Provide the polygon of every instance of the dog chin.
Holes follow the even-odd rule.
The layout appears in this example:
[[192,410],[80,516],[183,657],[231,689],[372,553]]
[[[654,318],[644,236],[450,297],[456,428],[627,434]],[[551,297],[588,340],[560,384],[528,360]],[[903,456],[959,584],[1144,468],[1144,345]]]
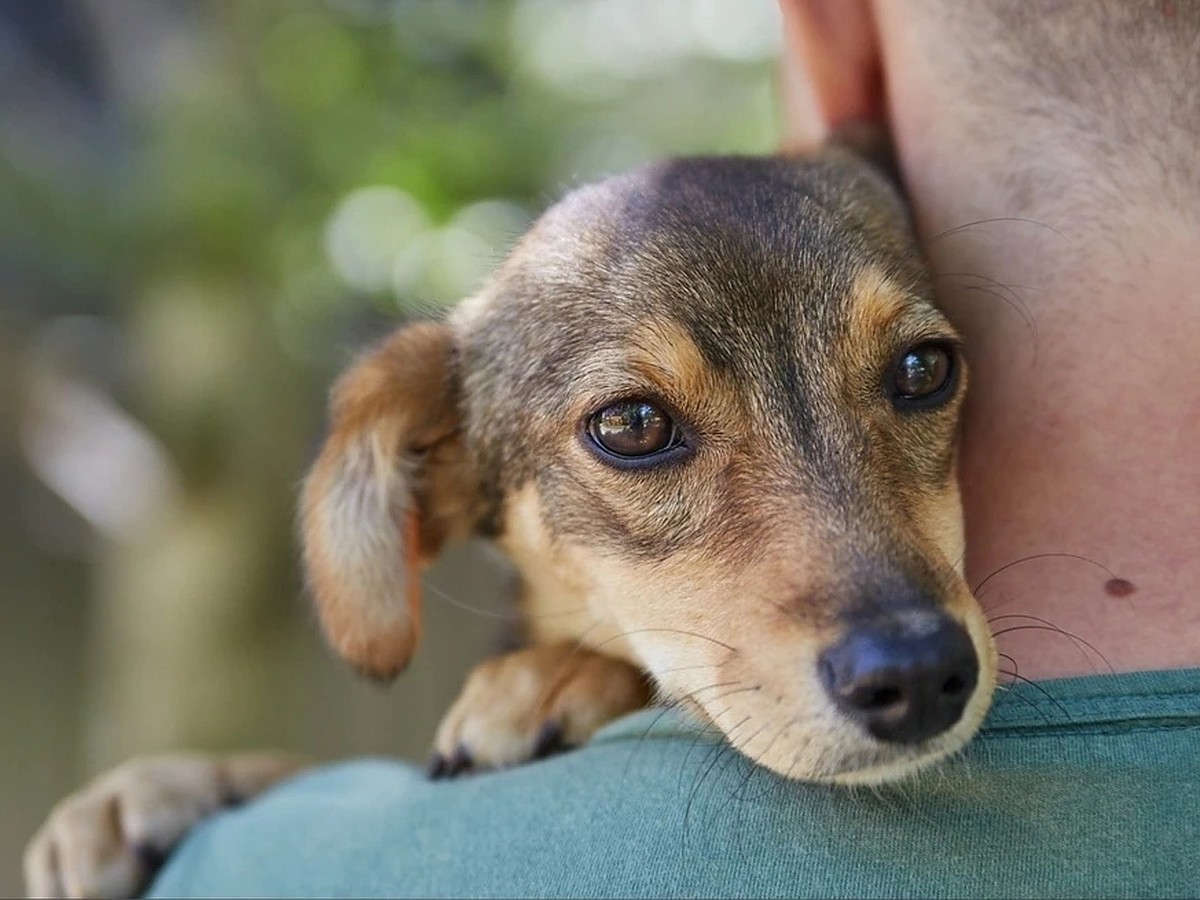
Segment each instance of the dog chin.
[[964,713],[962,719],[950,730],[918,746],[902,748],[872,740],[870,745],[855,762],[845,768],[826,774],[816,780],[844,786],[871,786],[904,780],[960,751],[976,734],[990,705],[991,690],[976,693]]
[[[957,728],[921,745],[900,747],[869,739],[857,748],[839,748],[840,752],[825,754],[822,763],[807,773],[793,763],[785,775],[791,780],[842,786],[872,786],[904,780],[960,751],[971,738],[973,731],[964,729],[961,734]],[[757,760],[759,764],[783,774],[781,770],[767,761]]]
[[955,741],[937,741],[938,747],[915,755],[905,755],[888,762],[878,763],[834,773],[819,779],[828,783],[844,786],[872,786],[901,781],[906,779],[955,753],[966,744],[967,738]]
[[872,786],[901,781],[959,752],[976,734],[990,705],[992,688],[986,684],[971,700],[958,723],[947,731],[919,744],[908,745],[885,742],[873,738],[846,722],[829,726],[830,742],[823,745],[806,740],[799,750],[785,746],[786,741],[771,740],[765,747],[742,746],[737,749],[754,762],[789,780],[841,786]]

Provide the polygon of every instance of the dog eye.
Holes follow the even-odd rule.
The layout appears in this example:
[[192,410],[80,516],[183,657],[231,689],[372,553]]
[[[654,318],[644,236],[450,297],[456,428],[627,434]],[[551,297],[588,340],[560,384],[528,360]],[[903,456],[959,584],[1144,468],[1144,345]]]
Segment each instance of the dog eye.
[[903,352],[893,367],[889,385],[894,404],[903,408],[928,408],[950,398],[956,374],[954,349],[942,342],[926,342],[910,348]]
[[650,403],[642,400],[629,400],[615,403],[594,414],[588,422],[588,434],[598,447],[614,457],[629,460],[651,457],[681,445],[682,440],[679,428],[669,415]]

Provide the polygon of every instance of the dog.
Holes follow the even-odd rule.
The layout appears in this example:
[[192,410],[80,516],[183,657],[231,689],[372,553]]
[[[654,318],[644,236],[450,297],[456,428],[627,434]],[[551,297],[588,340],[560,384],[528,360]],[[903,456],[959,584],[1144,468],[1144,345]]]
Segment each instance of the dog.
[[[873,784],[901,778],[960,749],[979,728],[996,684],[996,655],[984,615],[963,578],[964,533],[956,473],[957,433],[968,373],[957,334],[936,306],[904,204],[891,178],[854,149],[836,142],[812,154],[773,158],[723,157],[668,160],[573,191],[538,219],[484,287],[442,321],[405,325],[351,366],[332,391],[329,435],[304,485],[300,515],[308,580],[324,632],[336,651],[367,676],[387,680],[405,669],[421,633],[420,574],[446,543],[473,535],[491,539],[520,574],[527,646],[476,668],[437,731],[430,773],[434,778],[514,765],[583,743],[602,724],[657,700],[680,707],[753,761],[785,778],[841,784]],[[166,853],[195,821],[296,771],[303,763],[273,756],[165,758],[128,764],[57,807],[26,853],[30,891],[75,896],[130,896],[148,877],[147,857]]]

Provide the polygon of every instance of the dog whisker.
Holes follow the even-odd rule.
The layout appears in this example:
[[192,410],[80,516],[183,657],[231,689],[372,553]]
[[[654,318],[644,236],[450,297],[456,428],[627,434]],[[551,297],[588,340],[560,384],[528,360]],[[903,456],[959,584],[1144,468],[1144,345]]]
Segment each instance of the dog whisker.
[[1039,355],[1040,345],[1038,333],[1034,321],[1021,307],[993,289],[983,285],[966,285],[958,287],[946,289],[942,292],[947,295],[959,295],[969,293],[977,293],[986,295],[999,300],[1017,313],[1030,333],[1032,340],[1033,353],[1030,365],[1036,364]]
[[971,278],[983,281],[993,286],[998,290],[1004,292],[1015,300],[1019,300],[1020,296],[1016,291],[1041,291],[1040,288],[1024,285],[1007,284],[985,274],[974,272],[956,271],[952,272],[946,271],[932,272],[932,278],[952,277]]
[[990,604],[984,608],[981,600],[981,608],[986,613],[990,613],[995,612],[1022,598],[1022,594],[1008,592],[999,597],[997,602]]
[[659,670],[660,674],[674,673],[699,669],[710,669],[714,668],[713,664],[707,663],[701,663],[699,664],[694,664],[671,667]]
[[[720,748],[726,746],[723,742],[726,734],[715,728],[706,728],[697,732],[688,748],[681,765],[677,782],[677,790],[683,790],[683,777],[693,753],[699,746],[708,746],[708,754],[720,752]],[[712,746],[711,738],[717,738],[716,747]],[[705,755],[699,765],[704,765],[703,760],[709,758]],[[749,719],[743,719],[743,723]]]
[[[732,751],[732,736],[738,732],[745,724],[751,720],[751,716],[746,716],[724,733],[730,743],[721,742],[710,747],[709,754],[699,764],[704,767],[705,762],[725,751]],[[699,741],[699,735],[685,757],[677,782],[677,787],[682,790],[683,784],[683,777],[692,751]],[[694,788],[692,794],[689,798],[689,805],[694,794]],[[711,761],[708,766],[711,768]],[[702,781],[703,776],[699,776]]]
[[1018,664],[1015,658],[1006,653],[998,652],[997,655],[1000,659],[1006,660],[1012,664],[1013,670],[1011,673],[1001,670],[1001,674],[1012,675],[1016,675],[1019,670]]
[[1095,560],[1083,555],[1065,552],[1045,552],[1026,556],[1012,561],[997,568],[971,589],[976,597],[982,599],[981,593],[984,587],[995,577],[1019,565],[1043,559],[1067,559],[1085,563],[1100,569],[1108,575],[1111,580],[1117,578],[1116,574],[1106,566]]
[[[1047,689],[1037,682],[1019,674],[1016,668],[1016,662],[1010,657],[1006,657],[1013,662],[1014,669],[1010,672],[1006,671],[1002,673],[1038,692],[1060,712],[1065,719],[1069,721],[1071,717],[1069,712]],[[1010,694],[1028,702],[1033,709],[1041,712],[1039,704],[1024,696],[1021,692],[1010,688]],[[1050,719],[1042,713],[1048,723]]]
[[[662,719],[670,713],[677,711],[675,707],[669,704],[665,704],[654,718],[646,727],[639,736],[628,756],[623,771],[621,780],[623,784],[628,777],[629,769],[632,764],[635,754],[642,749],[650,734]],[[704,734],[700,734],[693,741],[694,747]]]
[[427,579],[422,579],[422,588],[439,599],[456,608],[487,618],[508,621],[516,621],[516,615],[510,612],[497,611],[475,606],[460,600]]
[[740,680],[734,680],[707,685],[685,693],[679,696],[682,699],[689,699],[696,700],[698,694],[705,691],[717,689],[724,687],[735,686],[741,684]]
[[[1115,670],[1105,655],[1095,645],[1083,638],[1058,626],[1047,620],[1036,616],[1025,614],[1006,614],[987,619],[990,625],[1005,619],[1020,619],[1033,621],[1049,628],[1069,638],[1079,646],[1086,648],[1096,655],[1106,666],[1110,674],[1115,674]],[[1081,649],[1081,655],[1088,664],[1094,663]]]
[[[746,767],[746,774],[741,783],[735,791],[738,799],[744,802],[756,802],[761,800],[776,788],[777,776],[761,767],[752,765]],[[755,794],[749,793],[749,788],[756,779],[762,783],[763,787]]]
[[723,700],[732,695],[750,692],[758,692],[763,687],[759,684],[753,685],[745,686],[722,693],[717,699]]
[[622,632],[609,638],[592,648],[598,650],[605,645],[614,641],[634,635],[648,633],[664,633],[680,635],[704,640],[722,647],[735,654],[739,652],[737,648],[717,639],[700,633],[682,629],[661,627],[638,629]]
[[[684,852],[686,852],[687,836],[694,803],[704,783],[712,773],[715,767],[723,758],[727,760],[726,767],[742,757],[733,748],[734,733],[750,720],[748,716],[727,734],[729,743],[717,743],[708,763],[695,781],[689,793],[685,808],[681,837]],[[747,739],[747,744],[769,726],[765,723]]]
[[740,763],[743,767],[743,773],[735,786],[728,790],[726,798],[712,815],[713,820],[724,816],[732,803],[736,803],[740,806],[746,802],[746,798],[741,793],[746,786],[753,778],[758,767],[746,764],[745,758],[739,759],[733,757],[723,772],[733,765]]
[[1035,226],[1052,232],[1059,237],[1068,240],[1067,236],[1057,229],[1046,223],[1032,218],[1017,216],[997,216],[983,218],[958,225],[941,231],[929,238],[927,244],[930,246],[946,238],[961,234],[975,228],[990,224],[1011,223],[1017,223]]
[[[1031,615],[1011,613],[989,617],[985,620],[994,638],[998,638],[1002,634],[1018,629],[1011,625],[997,627],[997,623],[1006,620],[1027,620],[1035,622],[1049,630],[1056,630],[1069,639],[1076,637],[1047,620]],[[1080,658],[1085,665],[1095,668],[1095,664],[1085,651],[1082,643],[1083,639],[1079,637],[1078,642],[1073,641]],[[1005,603],[1019,599],[1019,595],[1014,595],[1006,598]],[[1098,656],[1102,656],[1096,648],[1092,647]]]
[[1033,339],[1034,349],[1034,358],[1036,362],[1039,345],[1039,335],[1035,320],[1027,305],[1022,301],[1013,287],[981,274],[962,272],[939,272],[932,274],[935,279],[953,278],[976,279],[985,284],[971,284],[941,289],[943,294],[958,294],[970,292],[982,293],[1001,301],[1015,312],[1023,321]]
[[1096,666],[1094,660],[1087,656],[1083,648],[1089,649],[1098,656],[1110,673],[1116,672],[1105,656],[1094,645],[1082,638],[1060,627],[1047,622],[1043,624],[1023,625],[1012,625],[993,632],[995,639],[1007,634],[1025,631],[1043,631],[1064,637],[1071,641],[1078,649],[1082,659],[1095,670]]
[[[1012,684],[1001,684],[997,686],[997,692],[1002,692],[1007,696],[1011,696],[1022,702],[1038,715],[1047,724],[1051,724],[1051,720],[1044,711],[1030,698],[1016,690]],[[1003,670],[1000,674],[1008,676],[1014,674]]]

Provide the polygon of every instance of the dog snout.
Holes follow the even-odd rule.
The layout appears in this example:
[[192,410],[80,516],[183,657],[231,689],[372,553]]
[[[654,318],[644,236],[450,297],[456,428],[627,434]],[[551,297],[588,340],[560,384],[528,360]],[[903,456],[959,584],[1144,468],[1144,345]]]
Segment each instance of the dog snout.
[[976,686],[979,673],[978,658],[966,630],[951,618],[939,614],[931,620],[925,616],[923,627],[917,628],[910,623],[874,624],[855,627],[819,657],[819,679],[839,710],[879,740],[907,744],[916,744],[944,732],[958,722]]

